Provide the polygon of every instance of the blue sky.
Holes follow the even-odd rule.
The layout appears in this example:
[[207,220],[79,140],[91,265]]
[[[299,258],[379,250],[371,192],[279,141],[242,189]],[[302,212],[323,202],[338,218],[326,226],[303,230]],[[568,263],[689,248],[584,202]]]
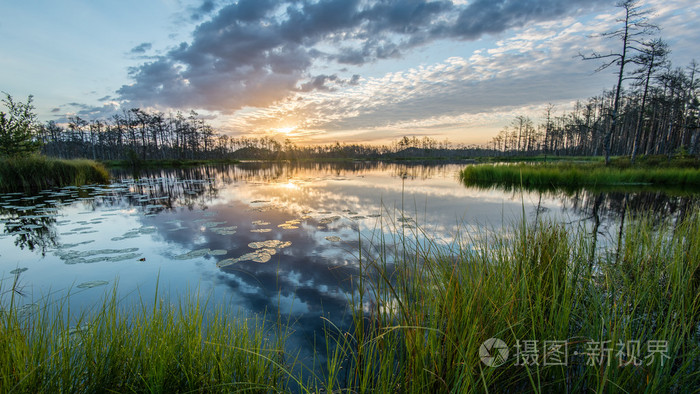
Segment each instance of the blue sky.
[[[427,136],[463,143],[484,143],[517,115],[527,115],[538,121],[549,102],[562,114],[577,99],[585,99],[615,85],[614,75],[608,71],[592,73],[599,64],[575,58],[579,52],[616,50],[620,43],[594,36],[617,27],[615,1],[593,0],[296,0],[282,1],[262,0],[220,1],[170,0],[105,2],[25,0],[5,2],[0,27],[0,89],[20,99],[33,94],[40,119],[61,121],[74,114],[86,118],[104,118],[117,111],[134,107],[165,111],[195,109],[220,131],[232,135],[266,135],[294,139],[301,143],[350,142],[384,142],[406,135]],[[685,66],[700,53],[700,5],[694,0],[641,0],[641,7],[655,10],[651,20],[663,28],[658,34],[671,44],[673,65]]]

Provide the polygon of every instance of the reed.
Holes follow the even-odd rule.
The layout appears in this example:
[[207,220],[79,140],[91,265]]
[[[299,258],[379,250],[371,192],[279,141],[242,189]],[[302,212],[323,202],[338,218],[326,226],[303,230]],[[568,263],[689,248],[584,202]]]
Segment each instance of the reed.
[[[462,240],[447,248],[430,240],[428,236],[389,242],[382,240],[373,250],[363,253],[365,279],[359,281],[354,305],[355,329],[342,335],[330,359],[347,361],[331,370],[345,369],[346,374],[328,374],[325,386],[329,391],[339,387],[358,392],[432,392],[515,391],[556,392],[681,392],[690,387],[700,387],[700,215],[697,211],[676,224],[667,221],[658,227],[650,218],[630,219],[618,256],[616,244],[592,253],[595,244],[586,228],[573,229],[551,222],[519,223],[506,233],[463,234]],[[480,357],[480,348],[488,338],[501,338],[511,351],[501,366],[485,366]]]
[[[394,229],[363,241],[357,256],[361,274],[351,279],[356,289],[349,300],[354,326],[344,330],[327,321],[325,364],[313,372],[295,364],[294,349],[286,349],[285,335],[294,329],[281,319],[269,329],[259,319],[243,320],[227,309],[214,310],[197,296],[186,296],[173,303],[156,299],[152,305],[119,305],[114,294],[92,310],[72,318],[65,302],[44,302],[28,311],[16,307],[14,292],[6,293],[0,323],[0,392],[94,392],[98,391],[215,392],[436,392],[681,392],[700,386],[700,213],[696,210],[675,221],[652,218],[653,213],[628,218],[619,245],[616,237],[596,243],[586,225],[572,227],[547,220],[519,221],[506,230],[462,231],[451,244],[441,244],[419,228],[405,229],[402,222],[382,223]],[[482,344],[490,338],[499,338],[508,346],[509,354],[495,366],[484,364]]]
[[24,157],[18,157],[0,158],[0,192],[15,192],[19,191],[32,192],[51,187],[59,187],[72,185],[77,186],[92,183],[108,183],[110,178],[108,172],[102,164],[86,159],[80,159],[66,160],[49,158],[39,155],[31,155]]
[[209,310],[195,294],[173,303],[157,299],[152,307],[144,304],[120,306],[115,291],[93,310],[72,317],[66,299],[42,302],[33,308],[15,308],[16,299],[10,295],[0,320],[0,392],[191,392],[267,392],[284,390],[283,340],[276,340],[269,329],[259,320],[246,320],[226,309]]
[[539,188],[571,188],[617,186],[644,185],[700,188],[700,169],[694,168],[668,167],[661,168],[647,167],[606,167],[602,164],[578,163],[568,163],[542,164],[475,165],[465,167],[460,173],[460,178],[464,184],[484,187],[493,186],[509,187],[515,185],[521,185],[526,189]]

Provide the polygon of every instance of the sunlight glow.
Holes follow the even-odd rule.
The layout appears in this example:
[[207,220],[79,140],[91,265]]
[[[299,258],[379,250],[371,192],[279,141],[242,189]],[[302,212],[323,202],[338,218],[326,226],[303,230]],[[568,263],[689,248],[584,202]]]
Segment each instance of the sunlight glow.
[[274,131],[281,134],[285,134],[287,135],[296,130],[296,127],[280,127],[282,128],[278,128],[274,129]]

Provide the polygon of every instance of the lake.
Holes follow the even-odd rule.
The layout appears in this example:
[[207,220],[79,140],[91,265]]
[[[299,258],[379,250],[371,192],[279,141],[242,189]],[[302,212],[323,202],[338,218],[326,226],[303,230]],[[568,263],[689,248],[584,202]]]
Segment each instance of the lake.
[[447,249],[468,242],[470,237],[505,231],[524,214],[531,220],[539,215],[573,226],[590,226],[598,217],[602,241],[614,238],[620,213],[651,210],[660,216],[681,214],[687,206],[697,203],[694,196],[649,190],[621,191],[525,192],[465,187],[457,177],[464,164],[432,165],[356,162],[295,164],[249,163],[141,172],[138,176],[122,171],[114,171],[112,184],[46,190],[34,195],[0,194],[0,274],[4,293],[17,278],[21,305],[31,305],[46,296],[68,297],[72,311],[89,308],[115,287],[121,300],[152,302],[156,286],[160,297],[174,299],[188,291],[198,291],[201,298],[215,304],[225,302],[244,313],[266,313],[267,317],[288,316],[294,327],[293,344],[310,350],[319,340],[324,317],[341,327],[349,326],[348,301],[354,289],[350,277],[358,275],[358,250],[370,251],[383,239],[386,245],[398,245],[402,236]]

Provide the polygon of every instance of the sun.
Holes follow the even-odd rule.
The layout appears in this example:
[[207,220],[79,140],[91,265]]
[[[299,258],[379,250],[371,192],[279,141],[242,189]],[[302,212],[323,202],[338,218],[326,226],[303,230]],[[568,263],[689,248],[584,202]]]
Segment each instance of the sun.
[[282,127],[274,129],[277,133],[284,134],[289,134],[295,130],[296,130],[296,127]]

